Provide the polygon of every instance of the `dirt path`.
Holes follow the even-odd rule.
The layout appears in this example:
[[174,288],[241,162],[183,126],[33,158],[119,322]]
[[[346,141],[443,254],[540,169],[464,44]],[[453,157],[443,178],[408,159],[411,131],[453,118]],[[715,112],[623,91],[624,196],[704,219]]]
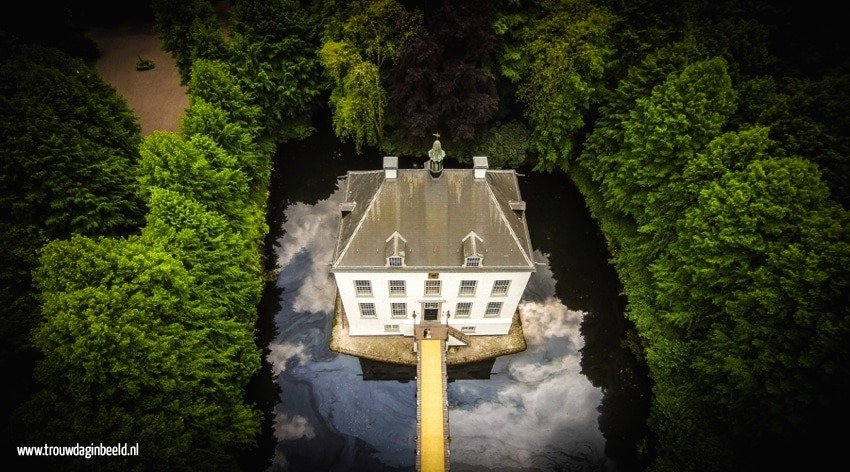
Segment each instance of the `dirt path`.
[[[101,56],[94,66],[103,79],[113,86],[128,102],[140,121],[142,137],[156,130],[176,131],[179,127],[179,121],[188,105],[186,87],[180,85],[179,75],[175,63],[169,54],[161,49],[159,40],[154,33],[152,24],[134,24],[92,29],[87,36],[97,43],[101,51]],[[156,67],[152,70],[140,72],[134,68],[139,57],[154,60]]]

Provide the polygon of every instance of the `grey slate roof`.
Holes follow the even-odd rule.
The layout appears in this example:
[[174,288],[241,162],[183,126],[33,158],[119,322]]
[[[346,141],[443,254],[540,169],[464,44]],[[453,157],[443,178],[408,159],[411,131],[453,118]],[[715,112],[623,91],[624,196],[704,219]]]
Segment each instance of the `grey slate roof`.
[[534,270],[528,231],[523,210],[513,210],[521,200],[516,174],[513,170],[488,170],[485,179],[474,179],[473,169],[445,169],[439,178],[432,178],[426,169],[399,169],[397,179],[385,179],[384,170],[348,172],[346,179],[345,200],[341,207],[347,210],[342,212],[333,264],[335,270],[385,268],[390,237],[396,232],[406,241],[403,245],[405,268],[461,269],[464,263],[464,238],[472,231],[481,239],[476,242],[476,251],[482,255],[481,268],[462,268],[471,271],[491,271],[495,268],[518,270]]

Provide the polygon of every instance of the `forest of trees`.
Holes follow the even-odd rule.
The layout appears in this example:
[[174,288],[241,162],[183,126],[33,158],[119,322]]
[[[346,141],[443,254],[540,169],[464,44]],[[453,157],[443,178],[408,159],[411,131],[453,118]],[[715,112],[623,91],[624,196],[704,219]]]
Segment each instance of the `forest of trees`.
[[265,231],[264,209],[275,144],[311,135],[317,113],[328,113],[337,136],[364,151],[422,155],[437,131],[451,159],[463,162],[476,152],[488,155],[492,165],[565,173],[580,190],[606,238],[628,302],[626,313],[636,332],[635,354],[646,361],[652,381],[651,436],[637,446],[653,471],[748,470],[774,460],[809,463],[839,452],[834,432],[850,415],[850,249],[850,52],[837,33],[838,20],[823,8],[798,2],[559,0],[443,1],[233,0],[231,23],[222,29],[208,0],[152,0],[157,33],[176,60],[191,100],[179,133],[155,133],[142,140],[128,107],[84,63],[56,51],[2,36],[2,193],[3,283],[8,289],[0,306],[4,371],[21,356],[40,357],[35,373],[40,390],[18,410],[15,425],[41,442],[130,440],[162,445],[145,460],[181,468],[202,460],[213,468],[233,466],[233,452],[252,447],[260,414],[243,400],[244,385],[260,363],[252,332],[261,285],[259,250]]
[[[4,400],[4,430],[11,406],[15,409],[4,435],[18,444],[140,444],[141,456],[98,461],[103,470],[234,470],[239,453],[255,446],[260,426],[260,411],[245,401],[245,385],[260,367],[260,353],[255,341],[256,308],[264,283],[260,253],[266,228],[265,207],[277,130],[268,131],[265,110],[252,104],[236,59],[232,60],[225,46],[193,51],[187,79],[190,102],[178,133],[155,132],[141,140],[137,122],[124,101],[84,63],[57,50],[25,44],[11,35],[2,44],[3,184],[3,280],[12,290],[3,292],[4,372],[25,379],[34,375],[37,385],[13,390]],[[87,469],[91,462],[60,457],[54,465],[63,469]],[[213,37],[221,32],[192,28]]]

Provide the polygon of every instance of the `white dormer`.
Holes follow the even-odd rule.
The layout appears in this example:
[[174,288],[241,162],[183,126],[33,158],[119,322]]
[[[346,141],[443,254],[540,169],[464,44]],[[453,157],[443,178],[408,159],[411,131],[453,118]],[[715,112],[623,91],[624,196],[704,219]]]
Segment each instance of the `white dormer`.
[[406,265],[405,260],[407,240],[400,235],[398,231],[394,231],[385,241],[385,245],[386,267],[402,267]]
[[356,202],[343,202],[339,204],[339,209],[340,211],[343,215],[344,216],[353,211],[356,207]]
[[480,267],[482,264],[483,256],[481,252],[483,249],[482,245],[483,241],[473,230],[462,239],[464,262],[463,267]]

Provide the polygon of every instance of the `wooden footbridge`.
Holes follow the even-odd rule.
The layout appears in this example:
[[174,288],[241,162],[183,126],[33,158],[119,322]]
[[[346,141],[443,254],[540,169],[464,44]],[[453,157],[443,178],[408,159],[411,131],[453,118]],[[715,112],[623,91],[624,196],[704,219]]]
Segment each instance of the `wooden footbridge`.
[[416,462],[418,471],[427,472],[441,472],[449,470],[449,438],[447,392],[446,343],[447,335],[445,326],[428,329],[427,338],[423,329],[417,329],[417,433]]

